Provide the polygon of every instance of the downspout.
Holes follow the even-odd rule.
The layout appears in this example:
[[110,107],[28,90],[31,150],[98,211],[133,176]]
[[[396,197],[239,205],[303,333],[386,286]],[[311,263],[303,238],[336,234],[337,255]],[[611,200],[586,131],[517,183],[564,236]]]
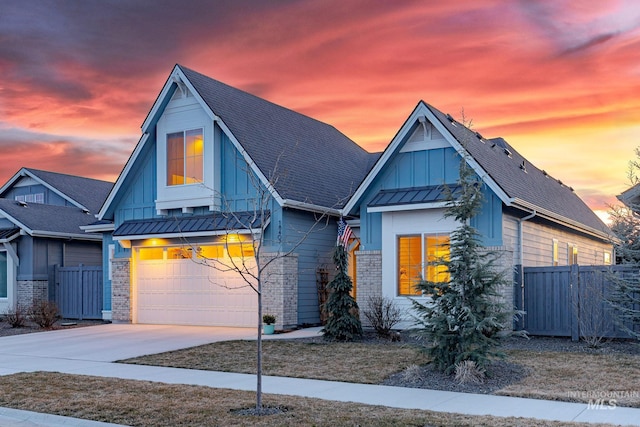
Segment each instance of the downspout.
[[533,218],[538,214],[534,209],[530,214],[524,217],[518,219],[518,229],[519,251],[519,264],[521,269],[520,274],[521,302],[521,307],[524,308],[525,299],[524,294],[524,289],[525,285],[524,278],[524,269],[523,265],[524,261],[523,240],[523,223]]

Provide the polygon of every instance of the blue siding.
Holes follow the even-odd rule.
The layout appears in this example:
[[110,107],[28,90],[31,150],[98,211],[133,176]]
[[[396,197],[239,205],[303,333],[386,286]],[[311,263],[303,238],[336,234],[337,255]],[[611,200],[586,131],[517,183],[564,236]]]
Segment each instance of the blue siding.
[[44,202],[45,204],[61,206],[74,206],[62,197],[41,184],[35,184],[33,185],[23,186],[10,188],[3,197],[7,199],[15,199],[16,196],[20,195],[35,194],[42,193],[44,196]]
[[[367,205],[380,190],[448,184],[455,184],[459,177],[459,167],[460,157],[452,147],[434,149],[401,153],[396,153],[388,162],[385,167],[374,180],[365,193],[358,208],[361,222],[361,249],[366,250],[381,250],[382,246],[381,235],[382,213],[367,213]],[[502,204],[499,198],[486,186],[483,190],[485,198],[482,213],[474,220],[473,224],[479,231],[483,237],[483,244],[494,246],[502,244]]]
[[[316,280],[316,270],[321,267],[332,271],[333,262],[332,257],[336,242],[337,228],[335,220],[317,222],[315,214],[286,209],[283,214],[283,239],[285,244],[284,251],[298,244],[296,251],[298,258],[298,324],[316,324],[320,322]],[[309,234],[304,236],[309,230],[313,230]]]

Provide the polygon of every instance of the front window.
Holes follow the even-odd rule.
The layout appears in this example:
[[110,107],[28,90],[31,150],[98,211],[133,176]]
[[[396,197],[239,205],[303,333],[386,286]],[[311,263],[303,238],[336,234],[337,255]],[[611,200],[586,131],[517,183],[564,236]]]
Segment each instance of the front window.
[[167,134],[167,185],[171,186],[198,183],[203,182],[204,156],[204,146],[203,129],[195,129],[181,132]]
[[7,262],[7,252],[0,252],[0,298],[8,298],[8,285]]
[[568,256],[569,264],[572,265],[577,265],[578,263],[578,249],[577,245],[570,244],[568,247]]
[[403,296],[417,296],[421,295],[421,291],[415,287],[422,279],[432,282],[447,282],[449,278],[447,267],[443,265],[432,265],[441,260],[447,260],[449,256],[449,236],[444,234],[417,234],[413,235],[398,236],[398,295]]

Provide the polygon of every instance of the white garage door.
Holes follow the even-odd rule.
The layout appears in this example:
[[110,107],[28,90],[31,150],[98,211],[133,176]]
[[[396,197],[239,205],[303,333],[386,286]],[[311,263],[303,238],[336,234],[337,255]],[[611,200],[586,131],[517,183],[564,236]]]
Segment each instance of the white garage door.
[[[223,272],[210,267],[201,265],[190,259],[161,259],[159,260],[137,260],[136,266],[137,302],[137,323],[254,327],[257,322],[257,295],[242,279],[237,272]],[[245,264],[253,260],[245,258]]]

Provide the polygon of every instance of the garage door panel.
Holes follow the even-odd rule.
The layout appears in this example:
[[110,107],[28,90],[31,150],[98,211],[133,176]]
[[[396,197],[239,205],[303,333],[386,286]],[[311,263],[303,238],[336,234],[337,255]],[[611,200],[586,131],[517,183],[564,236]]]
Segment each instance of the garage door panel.
[[188,260],[166,260],[138,261],[136,270],[137,296],[137,322],[142,323],[227,326],[256,326],[257,298],[254,291],[248,286],[237,273],[219,271],[210,267],[204,266],[187,259]]

